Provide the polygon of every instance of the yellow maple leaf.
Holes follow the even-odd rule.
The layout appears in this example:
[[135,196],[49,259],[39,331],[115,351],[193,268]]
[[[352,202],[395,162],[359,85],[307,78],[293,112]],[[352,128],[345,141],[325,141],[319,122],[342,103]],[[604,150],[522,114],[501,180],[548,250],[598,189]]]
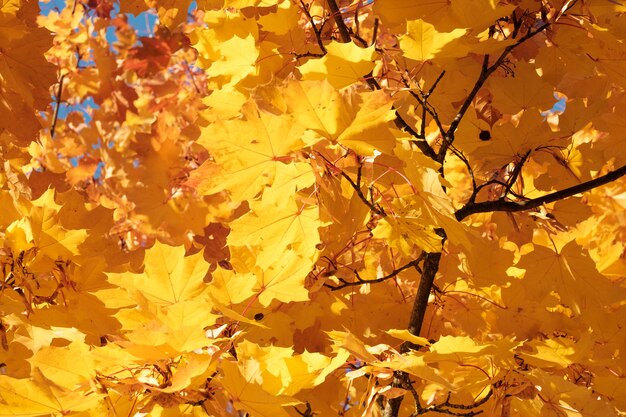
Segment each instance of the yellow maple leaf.
[[565,143],[564,138],[555,138],[547,123],[543,123],[543,118],[537,110],[533,109],[523,113],[519,119],[518,124],[508,123],[502,123],[494,126],[490,134],[496,139],[486,144],[482,144],[474,153],[479,165],[486,170],[492,169],[494,170],[514,161],[527,152],[533,152],[539,147],[548,143],[555,146]]
[[440,53],[445,46],[466,33],[466,29],[455,29],[449,33],[442,32],[438,32],[433,25],[420,19],[407,22],[407,35],[400,37],[400,47],[403,51],[406,57],[414,60],[423,61],[439,58],[457,56],[455,53],[444,55]]
[[[286,34],[295,27],[297,28],[297,23],[300,16],[300,9],[290,1],[277,1],[278,5],[277,6],[276,11],[259,17],[258,21],[265,31],[271,32],[277,35],[284,35]],[[263,1],[262,3],[264,4],[275,3],[273,2],[267,2]]]
[[412,0],[379,0],[374,3],[374,9],[376,13],[386,25],[396,28],[396,26],[403,25],[407,22],[418,18],[427,18],[430,22],[434,19],[438,19],[443,9],[444,11],[449,4],[448,0],[435,0],[427,2],[416,2]]
[[296,162],[289,164],[276,164],[275,178],[271,186],[265,187],[261,200],[269,205],[274,205],[278,207],[289,207],[290,203],[296,193],[314,185],[316,180],[314,171],[309,163],[305,162]]
[[[589,352],[577,343],[565,338],[559,339],[548,339],[543,341],[533,340],[524,345],[534,350],[530,352],[526,351],[522,351],[519,355],[523,358],[525,362],[532,366],[539,367],[544,369],[554,367],[561,369],[568,367],[573,363],[577,352]],[[589,336],[585,339],[589,340]]]
[[[233,200],[239,201],[249,199],[255,196],[267,185],[273,183],[277,164],[294,164],[293,151],[304,146],[301,137],[304,129],[288,118],[275,115],[259,109],[253,101],[249,101],[242,109],[245,120],[229,120],[213,124],[203,130],[202,135],[198,142],[212,153],[214,159],[220,166],[213,175],[203,177],[198,184],[198,191],[202,194],[210,194],[227,189],[230,193]],[[206,166],[214,163],[205,161]]]
[[502,4],[496,0],[466,0],[462,1],[454,1],[449,5],[456,24],[461,27],[471,29],[477,32],[482,31],[490,26],[500,17],[507,16],[515,9],[515,5],[511,4]]
[[[435,227],[427,213],[423,213],[424,209],[420,208],[421,204],[414,198],[398,199],[394,200],[394,215],[390,215],[380,220],[372,232],[376,238],[385,240],[391,246],[400,250],[403,254],[411,256],[416,246],[427,252],[440,252],[442,240],[434,231]],[[414,203],[418,202],[417,206],[408,203],[410,201]]]
[[317,206],[310,206],[299,203],[292,197],[283,208],[263,202],[254,202],[250,203],[251,211],[238,219],[230,223],[231,232],[228,238],[229,245],[236,246],[255,245],[258,249],[256,255],[256,263],[261,267],[271,266],[281,257],[276,255],[290,248],[293,253],[304,259],[315,260],[317,251],[316,246],[320,241],[318,229],[322,224],[319,219],[319,210]]
[[57,78],[55,67],[45,59],[44,54],[52,45],[52,39],[44,28],[37,28],[32,21],[39,9],[27,1],[2,1],[0,16],[0,114],[8,116],[0,118],[0,132],[5,129],[15,135],[14,141],[20,142],[25,144],[35,137],[40,125],[35,116],[34,108],[43,109],[50,100],[49,86],[54,83]]
[[196,381],[202,383],[214,373],[217,364],[215,360],[215,355],[208,354],[204,353],[187,353],[178,364],[175,371],[172,376],[171,385],[157,390],[168,393],[178,392],[191,386]]
[[286,250],[285,252],[274,252],[275,260],[269,267],[265,268],[257,267],[254,271],[257,280],[257,284],[254,289],[259,295],[259,302],[265,307],[269,306],[273,300],[278,300],[284,302],[290,302],[305,301],[309,299],[308,291],[304,285],[305,278],[311,270],[313,265],[313,261],[307,258],[303,258],[292,250]]
[[212,345],[214,341],[206,337],[204,329],[209,326],[213,326],[219,316],[212,314],[207,311],[211,306],[205,298],[199,298],[174,304],[166,307],[162,306],[157,306],[151,303],[143,303],[140,309],[132,308],[120,310],[115,317],[122,323],[124,335],[127,340],[119,341],[119,345],[125,347],[128,352],[139,358],[149,361],[156,361],[166,357],[174,357],[183,352],[189,352]]
[[221,368],[224,376],[221,380],[221,384],[232,399],[234,407],[239,410],[245,410],[252,415],[265,416],[288,417],[291,415],[283,407],[287,406],[300,404],[300,401],[292,397],[281,395],[272,395],[261,388],[258,384],[253,381],[254,375],[246,377],[235,363],[228,361],[222,361]]
[[407,330],[390,329],[385,332],[392,336],[401,340],[407,341],[419,345],[424,346],[428,346],[430,342],[427,338],[416,336],[412,334]]
[[392,101],[383,91],[366,92],[344,91],[340,92],[324,79],[323,81],[291,81],[283,95],[288,111],[299,124],[308,130],[304,140],[311,146],[321,138],[325,138],[342,143],[353,148],[364,155],[375,155],[375,151],[384,152],[391,151],[397,142],[385,127],[395,115],[391,109]]
[[44,262],[48,265],[59,258],[70,259],[75,255],[79,253],[78,246],[85,241],[88,232],[84,229],[76,230],[69,230],[62,226],[59,214],[61,206],[55,202],[55,193],[53,189],[48,189],[40,198],[21,208],[24,216],[7,227],[6,238],[16,254],[34,247],[37,248],[37,256],[34,261],[40,269],[46,267],[40,262]]
[[247,100],[245,95],[229,86],[226,86],[218,90],[214,90],[210,95],[203,98],[202,102],[210,108],[200,113],[201,120],[203,119],[207,121],[214,122],[231,119],[239,116],[242,109]]
[[225,0],[224,7],[231,7],[241,9],[239,8],[254,7],[270,7],[279,4],[284,0]]
[[530,253],[524,255],[517,266],[526,270],[522,283],[525,296],[535,300],[543,300],[553,292],[558,295],[562,303],[570,308],[575,314],[580,315],[580,319],[599,326],[605,320],[606,308],[625,299],[626,294],[623,288],[607,279],[598,272],[593,261],[581,247],[574,241],[570,241],[557,251],[555,249],[536,245]]
[[169,28],[173,28],[184,22],[187,18],[187,12],[192,1],[193,0],[148,0],[147,2],[151,8],[156,8],[159,19],[159,22]]
[[212,298],[224,305],[237,304],[247,299],[256,293],[253,289],[255,282],[254,277],[250,274],[236,273],[233,271],[219,268],[212,273],[212,279],[208,291]]
[[[350,121],[339,93],[331,84],[326,81],[293,81],[288,83],[283,95],[288,109],[298,123],[321,136],[331,139],[336,139],[341,126],[348,126]],[[313,144],[319,137],[313,140],[309,139],[307,144]]]
[[373,58],[375,53],[374,46],[367,48],[361,48],[353,43],[342,43],[334,41],[326,46],[327,54],[320,58],[310,60],[299,66],[299,70],[303,77],[303,80],[322,80],[326,79],[334,88],[343,88],[358,81],[374,68]]
[[333,341],[335,350],[344,349],[356,357],[368,363],[375,363],[379,361],[373,354],[368,351],[368,347],[364,343],[351,333],[348,331],[331,331],[327,332],[331,340]]
[[89,387],[89,381],[96,376],[96,371],[93,360],[91,359],[89,346],[81,341],[75,341],[66,346],[62,347],[52,346],[47,346],[38,351],[33,357],[28,360],[32,366],[38,368],[45,377],[58,385],[73,389],[77,389],[80,385],[84,388]]
[[499,18],[510,14],[516,7],[512,4],[502,4],[496,0],[471,0],[461,1],[433,0],[426,2],[417,2],[410,0],[381,0],[375,2],[374,9],[386,25],[390,26],[403,24],[408,20],[423,19],[443,30],[457,27],[466,28],[476,33],[483,31]]
[[213,61],[207,71],[207,75],[220,80],[219,85],[234,85],[250,74],[255,73],[255,65],[259,55],[259,51],[255,44],[255,39],[251,34],[244,38],[240,38],[236,36],[220,44],[219,51],[222,58],[218,61]]
[[219,87],[238,84],[242,80],[256,71],[256,63],[259,56],[259,49],[256,43],[258,35],[258,30],[255,20],[242,18],[241,14],[229,9],[219,11],[207,11],[204,18],[209,27],[195,30],[191,35],[192,43],[198,52],[198,59],[197,64],[201,67],[207,69],[207,73]]
[[0,416],[38,417],[44,415],[66,415],[72,412],[84,411],[96,407],[101,399],[101,395],[89,390],[89,394],[81,390],[75,391],[59,387],[46,378],[39,372],[35,371],[32,379],[17,379],[4,375],[0,375]]
[[193,299],[206,289],[206,284],[202,281],[209,268],[208,263],[204,260],[201,252],[187,257],[184,256],[185,250],[183,246],[173,247],[157,242],[152,248],[146,251],[144,273],[140,274],[124,273],[107,273],[109,282],[125,289],[131,293],[139,293],[149,301],[159,305],[169,305]]
[[[541,390],[541,415],[553,416],[574,415],[603,416],[616,416],[615,404],[605,398],[599,396],[595,389],[591,390],[583,385],[577,385],[572,381],[559,375],[550,374],[542,369],[536,369],[527,376],[531,383]],[[612,392],[619,392],[618,388]],[[617,377],[615,381],[621,381]]]
[[309,389],[323,383],[330,374],[337,369],[345,364],[351,354],[345,349],[340,349],[333,358],[316,352],[303,351],[302,355],[295,356],[287,359],[287,364],[291,377],[291,382],[285,389],[284,394],[289,395],[293,395],[303,389]]
[[[544,110],[548,110],[553,106],[554,102],[552,87],[537,74],[535,65],[524,63],[518,63],[515,69],[515,78],[511,77],[494,77],[489,80],[489,86],[494,93],[493,104],[500,112],[511,114],[515,114],[522,110],[524,110],[534,107]],[[511,80],[515,80],[514,84]]]
[[350,148],[363,155],[376,155],[377,152],[382,153],[390,153],[396,143],[395,139],[388,128],[387,122],[394,120],[396,116],[392,109],[393,99],[387,94],[381,90],[372,92],[362,93],[352,98],[351,103],[353,108],[349,110],[351,123],[345,128],[341,132],[337,138],[337,142]]
[[611,398],[614,404],[622,409],[626,409],[626,381],[623,376],[616,379],[614,375],[609,374],[607,375],[594,375],[593,381],[594,385],[594,390],[600,393],[605,397]]
[[380,363],[378,364],[394,370],[403,371],[420,378],[451,390],[456,390],[456,387],[452,383],[442,376],[443,372],[441,372],[436,368],[426,362],[424,356],[420,352],[412,351],[409,355],[403,356],[397,356],[388,362]]
[[296,395],[300,390],[311,388],[322,383],[331,372],[343,365],[349,356],[349,352],[341,348],[333,358],[318,353],[304,352],[300,354],[295,354],[292,348],[273,346],[267,346],[263,347],[248,341],[243,341],[236,346],[240,368],[248,380],[257,382],[266,391],[275,395]]

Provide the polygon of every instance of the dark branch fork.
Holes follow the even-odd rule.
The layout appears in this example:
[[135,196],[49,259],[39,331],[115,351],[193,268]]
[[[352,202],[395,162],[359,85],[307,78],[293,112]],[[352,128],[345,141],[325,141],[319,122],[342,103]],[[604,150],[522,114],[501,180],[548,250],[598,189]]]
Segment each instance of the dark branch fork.
[[305,4],[303,0],[300,1],[301,8],[307,17],[311,25],[315,35],[317,43],[320,48],[322,52],[321,54],[309,53],[313,56],[324,56],[327,52],[322,40],[321,35],[321,30],[317,26],[310,12],[309,7]]

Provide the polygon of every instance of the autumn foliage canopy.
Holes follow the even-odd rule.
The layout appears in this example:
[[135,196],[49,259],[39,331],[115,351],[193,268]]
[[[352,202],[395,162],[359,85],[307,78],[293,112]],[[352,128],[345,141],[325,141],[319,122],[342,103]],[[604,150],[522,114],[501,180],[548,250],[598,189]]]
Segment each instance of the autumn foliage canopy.
[[[0,0],[0,416],[236,416],[240,417],[355,416],[414,417],[420,415],[484,416],[608,417],[626,414],[626,166],[626,6],[615,0],[82,0],[54,1]],[[137,20],[157,21],[139,31]]]

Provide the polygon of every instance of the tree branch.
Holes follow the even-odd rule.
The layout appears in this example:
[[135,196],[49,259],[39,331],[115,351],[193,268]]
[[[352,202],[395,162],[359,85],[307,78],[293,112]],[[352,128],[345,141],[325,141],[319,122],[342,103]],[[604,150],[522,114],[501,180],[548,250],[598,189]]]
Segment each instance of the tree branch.
[[426,254],[423,267],[423,273],[422,273],[419,285],[418,290],[409,321],[408,328],[409,332],[415,336],[419,336],[423,323],[426,309],[428,305],[428,299],[430,295],[435,277],[438,270],[441,257],[441,252],[439,252]]
[[504,195],[505,197],[511,190],[511,189],[515,184],[521,173],[523,166],[526,163],[531,153],[529,149],[522,157],[520,161],[515,164],[513,171],[511,175],[507,180],[507,186],[505,190]]
[[346,25],[344,21],[340,10],[339,9],[335,0],[328,0],[327,2],[340,34],[341,39],[343,43],[351,42],[350,32]]
[[455,212],[455,217],[460,221],[468,216],[473,214],[498,211],[507,212],[516,212],[534,209],[546,204],[568,198],[580,193],[588,191],[611,182],[625,175],[626,175],[626,165],[604,175],[589,181],[558,191],[547,194],[543,196],[525,201],[509,201],[502,199],[477,203],[470,203]]
[[[404,396],[398,396],[400,397],[391,398],[388,400],[383,411],[383,417],[397,417],[399,413],[400,407],[403,400]],[[411,382],[407,380],[409,375],[402,371],[395,371],[392,383],[392,387],[402,387],[408,385],[406,384]]]
[[[416,297],[414,301],[410,319],[407,327],[410,333],[418,337],[422,327],[429,298],[433,285],[434,279],[438,270],[441,257],[441,252],[435,253],[427,253],[425,257],[423,269]],[[389,399],[383,413],[383,417],[397,417],[404,396],[400,396],[395,398]],[[407,373],[397,371],[391,386],[402,387],[409,383]],[[420,347],[406,341],[402,346],[401,352],[406,352],[410,349],[416,349]],[[442,236],[442,245],[445,240],[445,232],[441,229],[437,230]]]
[[[362,169],[362,163],[360,160],[358,155],[356,156],[358,160],[359,164],[357,171],[357,177],[356,182],[347,174],[341,169],[337,167],[323,155],[318,152],[317,153],[324,161],[344,178],[346,179],[351,186],[355,191],[357,195],[366,206],[374,213],[384,218],[387,215],[384,209],[378,204],[374,202],[373,198],[369,201],[364,194],[361,189]],[[371,187],[370,192],[371,194]]]
[[55,107],[55,111],[51,125],[50,132],[51,137],[54,138],[56,126],[57,124],[62,98],[63,84],[66,74],[62,74],[59,80],[59,85],[57,89],[55,100],[56,105]]

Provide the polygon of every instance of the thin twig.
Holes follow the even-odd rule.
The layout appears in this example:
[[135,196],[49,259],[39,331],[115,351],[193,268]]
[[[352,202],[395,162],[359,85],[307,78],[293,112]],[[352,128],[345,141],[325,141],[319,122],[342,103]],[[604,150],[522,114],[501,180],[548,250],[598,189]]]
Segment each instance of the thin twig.
[[403,78],[405,85],[409,88],[409,92],[418,102],[422,107],[435,121],[442,135],[446,134],[442,124],[436,111],[427,101],[426,94],[424,94],[419,85],[417,87],[421,94],[416,93],[410,89],[410,84]]
[[196,93],[200,93],[201,92],[200,89],[196,83],[195,78],[186,60],[183,60],[182,62],[186,72],[190,79],[195,89]]
[[[483,188],[494,185],[498,185],[504,188],[508,187],[508,184],[502,181],[496,179],[492,179],[479,185],[479,186],[475,187],[473,192],[469,199],[467,204],[474,203],[476,198],[478,194]],[[513,191],[514,190],[509,190],[507,193],[521,200],[528,200],[530,199],[520,194]],[[503,195],[502,198],[506,198],[506,195]]]
[[428,98],[434,91],[437,85],[445,73],[444,69],[440,74],[428,92],[424,93],[418,83],[416,88],[419,90],[419,94],[415,93],[411,88],[410,82],[405,78],[404,74],[400,75],[405,86],[409,89],[409,93],[415,98],[422,108],[421,136],[425,137],[425,127],[426,123],[425,118],[425,113],[428,113],[435,122],[442,136],[446,134],[437,112],[432,105],[428,104]]
[[486,403],[491,397],[493,393],[493,389],[490,389],[486,396],[480,400],[468,405],[449,403],[450,395],[448,395],[448,397],[446,401],[442,406],[450,408],[463,409],[467,409],[476,408]]
[[477,186],[473,169],[467,158],[460,150],[456,149],[456,147],[452,146],[450,148],[454,155],[462,161],[466,167],[468,171],[468,175],[469,175],[472,182],[472,188],[474,191],[471,196],[475,198],[475,194],[477,187]]
[[300,1],[301,7],[302,9],[309,20],[312,26],[318,45],[323,52],[323,54],[326,54],[326,49],[322,41],[321,36],[321,29],[317,27],[311,14],[310,13],[309,9],[303,0]]
[[[440,131],[442,135],[445,135],[445,131],[436,111],[428,104],[426,100],[422,99],[418,94],[410,90],[409,89],[409,93],[418,101],[418,103],[422,106],[423,110],[429,114],[435,122]],[[424,128],[422,128],[422,135],[425,135]],[[424,127],[425,123],[424,121],[422,125]]]
[[308,57],[320,58],[325,56],[327,54],[323,53],[316,53],[312,52],[298,53],[292,52],[292,55],[297,59]]
[[515,166],[511,175],[507,181],[507,186],[504,195],[506,196],[511,190],[511,189],[515,184],[521,173],[523,166],[528,159],[531,153],[530,149],[524,154],[520,160]]
[[[370,210],[380,216],[385,217],[386,214],[383,208],[379,205],[367,199],[367,197],[362,193],[361,186],[360,182],[356,183],[352,180],[348,174],[347,174],[341,169],[340,174],[348,181],[355,191],[360,199],[367,205]],[[359,181],[360,179],[360,171],[359,174]]]
[[411,417],[416,417],[423,414],[431,412],[452,415],[460,417],[472,417],[482,413],[482,410],[463,412],[457,411],[453,411],[454,409],[459,410],[471,410],[479,407],[487,402],[491,397],[493,393],[493,389],[490,389],[487,395],[483,398],[471,404],[466,405],[449,403],[451,393],[448,393],[448,397],[444,403],[440,404],[431,405],[427,407],[416,407],[416,412],[413,413]]
[[[425,139],[424,133],[420,134],[413,129],[402,117],[395,106],[392,106],[392,109],[395,113],[394,123],[399,130],[406,132],[414,138],[411,142],[419,148],[425,155],[434,160],[437,156],[436,152],[432,148]],[[379,90],[381,87],[371,73],[365,76],[365,80],[372,90]]]
[[343,284],[337,285],[323,284],[329,288],[333,291],[339,290],[348,287],[353,286],[357,286],[367,284],[379,283],[388,280],[397,276],[401,272],[412,267],[418,266],[418,265],[424,257],[422,254],[421,256],[400,267],[396,269],[390,273],[380,278],[372,279],[367,280],[360,277],[357,271],[354,271],[356,281],[348,281],[342,278],[338,277],[336,278]]

